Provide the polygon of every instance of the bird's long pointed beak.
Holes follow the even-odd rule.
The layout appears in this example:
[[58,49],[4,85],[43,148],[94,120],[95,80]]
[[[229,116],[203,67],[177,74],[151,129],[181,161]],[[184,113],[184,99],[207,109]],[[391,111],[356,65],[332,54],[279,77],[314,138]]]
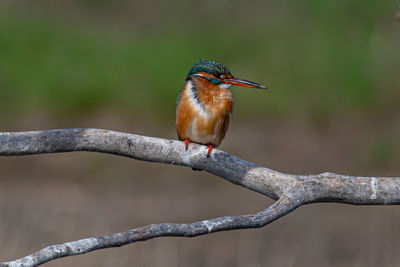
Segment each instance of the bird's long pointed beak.
[[253,82],[245,80],[234,78],[230,79],[224,79],[223,82],[229,84],[235,85],[237,86],[253,88],[268,89],[266,86]]

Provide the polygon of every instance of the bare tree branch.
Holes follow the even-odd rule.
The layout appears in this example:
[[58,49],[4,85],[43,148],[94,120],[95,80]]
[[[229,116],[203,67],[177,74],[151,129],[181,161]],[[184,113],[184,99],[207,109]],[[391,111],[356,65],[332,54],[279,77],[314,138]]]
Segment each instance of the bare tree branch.
[[164,236],[169,236],[192,237],[209,233],[236,229],[261,227],[266,225],[291,211],[296,208],[296,204],[287,198],[283,197],[267,209],[256,214],[235,216],[228,216],[186,224],[169,223],[153,224],[143,227],[132,229],[128,231],[97,237],[87,238],[75,241],[49,246],[37,252],[20,259],[10,262],[0,263],[0,267],[7,266],[35,266],[58,258],[88,253],[90,251],[112,247],[117,247],[138,241],[143,241],[154,238]]
[[327,173],[312,175],[293,175],[281,173],[244,160],[219,150],[214,150],[210,158],[206,157],[206,147],[191,143],[189,150],[185,151],[183,142],[143,136],[99,129],[61,129],[38,131],[0,133],[0,156],[17,156],[48,153],[54,153],[78,151],[88,151],[115,154],[140,160],[185,166],[209,172],[236,184],[265,195],[278,201],[265,210],[256,214],[222,217],[189,224],[180,224],[170,223],[154,224],[124,232],[92,238],[87,238],[62,244],[50,246],[28,256],[14,261],[0,263],[0,266],[35,266],[57,258],[87,253],[94,250],[111,247],[120,246],[130,243],[163,236],[180,236],[191,237],[215,232],[238,229],[260,227],[264,226],[304,204],[319,202],[336,202],[360,205],[377,205],[400,204],[400,179],[396,177],[359,177]]

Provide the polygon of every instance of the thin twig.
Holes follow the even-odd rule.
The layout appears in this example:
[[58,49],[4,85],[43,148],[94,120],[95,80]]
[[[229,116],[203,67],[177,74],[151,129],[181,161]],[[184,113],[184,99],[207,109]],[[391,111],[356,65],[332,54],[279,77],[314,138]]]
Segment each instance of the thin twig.
[[255,214],[247,215],[221,217],[192,223],[186,224],[169,223],[153,224],[143,227],[132,229],[125,232],[116,233],[99,237],[93,237],[65,243],[49,246],[39,251],[15,261],[0,263],[0,267],[23,266],[36,266],[52,260],[64,257],[78,255],[87,253],[91,251],[113,247],[119,247],[131,243],[150,239],[163,236],[186,237],[192,237],[210,233],[245,228],[255,228],[264,226],[295,209],[298,205],[292,202],[287,198],[283,197],[275,203],[265,210]]

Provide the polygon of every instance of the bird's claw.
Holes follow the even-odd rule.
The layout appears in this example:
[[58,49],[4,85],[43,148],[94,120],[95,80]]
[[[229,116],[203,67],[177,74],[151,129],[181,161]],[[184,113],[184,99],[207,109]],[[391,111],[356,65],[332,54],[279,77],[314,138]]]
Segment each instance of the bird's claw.
[[[206,146],[208,150],[207,154],[207,158],[209,158],[211,155],[212,151],[214,147],[214,146],[210,144],[211,145],[208,145]],[[190,143],[190,140],[189,139],[185,139],[184,142],[185,146],[185,150],[187,151]]]
[[187,151],[189,146],[190,140],[186,139],[185,139],[184,144],[185,142],[185,150]]
[[207,145],[208,150],[207,157],[208,158],[209,158],[214,147],[214,146],[210,144],[211,145]]

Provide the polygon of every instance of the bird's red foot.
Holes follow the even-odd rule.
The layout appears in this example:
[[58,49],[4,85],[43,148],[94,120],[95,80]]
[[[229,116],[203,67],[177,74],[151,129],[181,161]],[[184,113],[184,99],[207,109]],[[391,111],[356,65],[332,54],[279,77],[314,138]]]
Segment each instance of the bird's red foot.
[[185,139],[184,144],[185,142],[185,150],[188,150],[189,145],[190,141],[189,139]]
[[207,145],[208,150],[207,157],[207,158],[210,157],[212,151],[214,147],[214,146],[210,144],[211,145]]

